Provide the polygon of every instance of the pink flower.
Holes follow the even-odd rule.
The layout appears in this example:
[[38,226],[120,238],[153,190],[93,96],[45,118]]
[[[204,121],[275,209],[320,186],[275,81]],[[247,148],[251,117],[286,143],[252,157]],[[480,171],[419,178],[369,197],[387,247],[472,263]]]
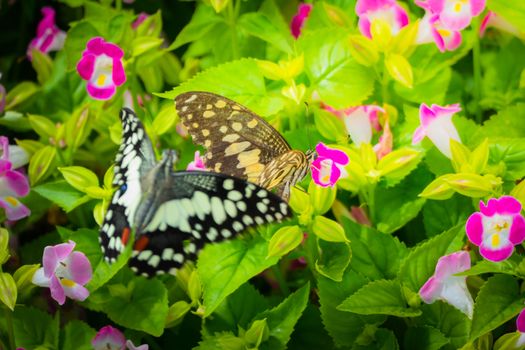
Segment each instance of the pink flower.
[[92,345],[95,350],[122,350],[126,349],[133,350],[148,350],[149,346],[147,344],[136,347],[134,345],[130,340],[126,340],[125,336],[119,330],[108,325],[100,329],[92,341]]
[[430,304],[437,300],[441,300],[453,306],[471,318],[473,313],[473,300],[467,288],[466,281],[466,276],[454,276],[456,274],[470,269],[471,263],[469,253],[464,251],[460,251],[441,257],[436,266],[434,275],[429,278],[419,291],[420,296],[425,303]]
[[5,136],[0,136],[0,146],[2,149],[2,154],[0,158],[0,208],[4,208],[7,219],[12,221],[19,220],[30,215],[30,210],[16,198],[25,197],[29,192],[29,184],[25,175],[13,169],[15,169],[27,163],[28,157],[26,152],[16,146],[9,146],[8,140]]
[[342,151],[328,147],[321,142],[317,144],[316,149],[318,156],[311,164],[312,180],[318,185],[324,187],[332,186],[332,188],[342,175],[346,175],[346,171],[343,167],[349,163],[349,157]]
[[132,23],[132,29],[137,29],[139,25],[143,23],[149,16],[147,13],[143,12],[140,12],[136,20]]
[[26,53],[29,59],[32,60],[32,50],[36,49],[46,54],[51,51],[58,51],[63,47],[66,35],[66,33],[58,28],[55,23],[55,9],[46,6],[41,9],[44,18],[39,23],[37,29],[37,36],[31,40]]
[[431,0],[421,1],[416,1],[417,5],[429,11],[433,14],[437,14],[440,21],[445,29],[452,31],[458,31],[466,28],[471,22],[472,18],[479,15],[484,10],[485,6],[486,0]]
[[434,104],[429,108],[424,102],[420,107],[420,118],[421,126],[416,129],[414,133],[412,143],[414,144],[420,142],[426,135],[442,153],[449,158],[451,158],[450,141],[452,139],[461,143],[457,130],[452,122],[452,116],[461,110],[459,104],[455,104],[442,107]]
[[87,80],[87,90],[90,96],[95,99],[104,100],[110,99],[116,93],[116,87],[122,85],[127,80],[123,66],[122,59],[124,54],[121,48],[112,43],[105,42],[103,38],[96,37],[89,40],[80,60],[77,65],[77,70],[82,79]]
[[187,166],[186,170],[195,171],[207,171],[207,169],[204,163],[199,151],[196,151],[194,156],[194,160],[190,162]]
[[375,145],[373,146],[374,152],[375,152],[378,159],[380,159],[391,152],[393,147],[393,135],[390,128],[389,123],[390,122],[386,121],[383,129],[383,133],[381,137],[380,135],[379,142]]
[[89,296],[89,292],[84,286],[92,279],[92,268],[90,263],[86,256],[81,252],[73,251],[76,243],[70,240],[68,243],[64,243],[53,246],[49,246],[45,247],[43,255],[43,267],[36,271],[33,277],[32,282],[38,286],[50,288],[52,298],[56,300],[60,306],[64,304],[66,297],[81,301],[85,300]]
[[441,52],[456,50],[461,44],[462,38],[460,31],[456,30],[452,30],[445,27],[440,20],[439,15],[433,14],[428,10],[425,15],[421,20],[418,27],[418,31],[416,39],[416,44],[424,44],[434,42]]
[[291,26],[291,32],[295,39],[297,39],[301,33],[301,30],[304,25],[305,22],[308,17],[310,12],[314,5],[310,4],[302,3],[299,5],[297,14],[293,17],[291,23],[290,28]]
[[409,23],[408,16],[406,10],[402,7],[394,0],[358,0],[356,4],[356,13],[359,17],[359,28],[362,34],[372,40],[371,29],[372,21],[379,20],[385,22],[389,27],[393,35],[395,35],[405,26]]
[[325,109],[338,117],[344,122],[346,129],[352,140],[358,147],[363,143],[371,143],[373,128],[378,131],[382,129],[379,123],[378,113],[385,113],[384,109],[375,105],[366,105],[337,110],[324,104],[324,109]]
[[466,232],[469,240],[475,245],[480,247],[480,253],[485,259],[496,262],[504,260],[511,256],[514,250],[514,246],[521,243],[525,240],[525,220],[521,213],[522,206],[518,200],[511,196],[504,196],[497,199],[493,198],[488,201],[486,207],[482,201],[480,203],[480,212],[474,212],[468,219],[466,225]]
[[485,32],[488,27],[494,27],[500,30],[505,31],[519,38],[524,38],[524,33],[518,28],[503,18],[492,11],[488,11],[482,21],[480,28],[480,36],[484,36]]

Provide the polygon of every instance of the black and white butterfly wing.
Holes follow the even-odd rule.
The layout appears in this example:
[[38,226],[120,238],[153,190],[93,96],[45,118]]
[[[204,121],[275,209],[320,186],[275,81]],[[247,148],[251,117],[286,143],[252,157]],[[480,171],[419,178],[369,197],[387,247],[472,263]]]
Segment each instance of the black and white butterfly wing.
[[178,95],[175,100],[177,111],[183,124],[191,135],[194,141],[206,148],[205,164],[211,170],[246,179],[252,182],[256,183],[266,164],[276,157],[291,150],[285,139],[269,124],[262,118],[245,107],[230,99],[213,93],[205,92],[189,92]]
[[117,187],[107,211],[99,235],[99,239],[106,261],[114,262],[131,237],[131,230],[134,216],[142,196],[141,177],[149,172],[155,166],[155,157],[151,142],[146,134],[143,126],[132,110],[125,108],[121,110],[120,117],[122,124],[122,141],[117,154],[114,174],[113,185]]
[[217,242],[231,238],[250,227],[281,220],[291,214],[287,205],[281,198],[265,189],[241,179],[221,174],[201,171],[187,172],[173,172],[173,184],[168,200],[160,204],[154,216],[141,232],[134,245],[134,251],[129,264],[135,272],[148,276],[165,273],[175,274],[177,269],[181,267],[186,260],[195,260],[198,252],[207,242]]

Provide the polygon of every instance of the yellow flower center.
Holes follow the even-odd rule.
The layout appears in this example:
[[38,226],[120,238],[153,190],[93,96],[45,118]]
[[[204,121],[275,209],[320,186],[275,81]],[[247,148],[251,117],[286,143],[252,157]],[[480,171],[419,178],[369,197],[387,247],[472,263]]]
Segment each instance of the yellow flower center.
[[71,288],[75,286],[75,282],[69,279],[64,278],[62,279],[61,280],[62,285],[66,287]]
[[446,37],[450,36],[451,32],[449,30],[443,29],[438,29],[438,31],[442,37]]
[[105,82],[106,78],[106,75],[104,74],[100,74],[100,75],[97,80],[97,84],[100,86],[103,86]]
[[491,243],[493,247],[498,247],[500,243],[500,235],[498,234],[493,234],[491,238]]
[[460,12],[462,8],[462,4],[460,2],[456,2],[454,6],[454,11],[456,12]]
[[16,207],[18,203],[16,199],[13,197],[9,196],[5,198],[6,201],[14,207]]

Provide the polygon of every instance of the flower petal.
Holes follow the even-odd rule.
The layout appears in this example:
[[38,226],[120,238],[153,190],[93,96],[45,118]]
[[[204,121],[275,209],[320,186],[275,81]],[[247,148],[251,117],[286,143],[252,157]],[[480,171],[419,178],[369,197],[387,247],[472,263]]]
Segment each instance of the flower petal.
[[525,219],[520,215],[516,215],[513,220],[512,223],[509,236],[509,241],[511,241],[514,245],[519,244],[521,244],[525,239]]
[[316,151],[320,158],[328,158],[334,161],[334,162],[344,166],[348,164],[349,163],[349,159],[345,152],[344,152],[340,150],[331,148],[325,145],[321,142],[316,145]]
[[480,252],[481,256],[488,260],[495,262],[503,261],[511,256],[514,250],[514,246],[512,244],[504,246],[500,249],[496,250],[493,250],[483,245],[480,246]]
[[68,269],[68,273],[72,280],[77,283],[83,285],[87,283],[91,280],[92,276],[92,268],[90,262],[87,258],[82,252],[74,251],[69,256],[66,260],[66,264]]
[[523,309],[519,314],[516,321],[516,327],[519,332],[524,333],[525,333],[525,309]]
[[0,182],[6,181],[4,185],[9,187],[9,188],[15,195],[19,197],[23,197],[28,194],[30,189],[29,184],[27,179],[24,175],[17,171],[10,170],[5,173]]
[[113,85],[105,88],[99,88],[95,85],[90,82],[87,85],[87,90],[90,96],[95,99],[102,100],[107,100],[111,98],[115,93],[117,88]]
[[471,295],[467,288],[466,281],[466,276],[458,277],[450,283],[445,283],[441,296],[442,299],[462,312],[472,319],[474,303]]
[[30,209],[23,204],[14,197],[9,196],[7,197],[0,198],[0,207],[4,209],[8,220],[15,221],[19,220],[30,215],[31,212]]
[[123,350],[125,346],[126,340],[122,332],[115,328],[108,325],[108,326],[103,327],[98,331],[96,335],[93,339],[91,343],[95,350],[119,349]]
[[478,16],[485,8],[486,4],[486,0],[470,0],[471,8],[471,12],[472,16]]
[[496,212],[499,214],[504,214],[502,215],[508,214],[512,215],[514,214],[518,214],[521,212],[522,206],[520,202],[513,197],[511,196],[503,196],[496,200]]
[[72,240],[67,243],[63,243],[53,246],[48,246],[44,248],[43,257],[43,265],[45,276],[49,277],[54,274],[56,269],[61,261],[65,260],[71,253],[76,245]]
[[131,341],[132,340],[128,340],[126,341],[126,345],[128,349],[129,350],[148,350],[149,348],[150,347],[146,344],[141,345],[136,347]]
[[50,285],[50,278],[46,277],[44,273],[44,269],[43,268],[39,268],[34,274],[32,278],[32,283],[38,286],[43,287],[49,287]]
[[477,246],[480,246],[482,242],[484,229],[483,228],[482,219],[483,215],[478,212],[471,214],[468,219],[466,225],[466,233],[468,238],[471,242]]
[[90,80],[92,76],[94,71],[95,65],[96,56],[90,53],[88,53],[81,58],[77,65],[77,71],[83,80]]
[[440,297],[443,287],[442,283],[435,277],[432,277],[427,280],[427,282],[420,288],[419,293],[423,301],[428,304],[432,303]]
[[445,1],[445,5],[439,13],[440,20],[444,27],[452,31],[457,31],[465,29],[470,23],[472,18],[472,12],[471,5],[470,1]]
[[440,280],[443,280],[453,275],[470,269],[471,265],[471,261],[469,253],[465,251],[460,251],[447,255],[443,256],[439,259],[435,269],[435,277]]
[[89,292],[86,288],[79,284],[74,282],[74,281],[67,279],[63,278],[65,279],[60,280],[60,282],[62,286],[64,294],[69,298],[74,300],[83,301],[88,297],[90,293]]
[[126,77],[122,62],[120,59],[113,59],[113,63],[112,78],[115,85],[118,86],[122,85],[126,81]]
[[55,275],[51,275],[53,276],[50,276],[50,286],[51,296],[59,305],[63,305],[65,303],[66,295],[62,286],[62,285],[59,280]]

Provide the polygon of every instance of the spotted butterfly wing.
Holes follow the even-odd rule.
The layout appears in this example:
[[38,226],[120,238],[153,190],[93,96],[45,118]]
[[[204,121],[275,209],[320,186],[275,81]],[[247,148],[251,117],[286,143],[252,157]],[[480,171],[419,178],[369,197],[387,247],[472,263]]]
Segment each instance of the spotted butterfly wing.
[[194,141],[207,149],[204,160],[206,167],[215,171],[243,178],[269,189],[278,188],[278,192],[284,199],[288,199],[290,187],[294,185],[306,175],[311,156],[297,150],[293,150],[279,132],[259,116],[240,104],[225,97],[207,92],[187,92],[177,96],[175,100],[177,110],[183,124],[191,135]]
[[123,125],[123,145],[118,152],[114,184],[118,186],[110,205],[100,232],[100,240],[106,260],[113,262],[128,243],[131,229],[135,231],[132,257],[129,262],[130,267],[138,273],[148,276],[169,272],[173,274],[188,260],[194,260],[199,250],[208,242],[216,242],[233,237],[249,227],[280,220],[290,215],[288,207],[279,197],[260,187],[240,179],[226,175],[209,172],[173,172],[174,153],[169,151],[164,153],[161,161],[157,163],[153,155],[153,148],[141,124],[132,111],[124,109],[121,117]]

